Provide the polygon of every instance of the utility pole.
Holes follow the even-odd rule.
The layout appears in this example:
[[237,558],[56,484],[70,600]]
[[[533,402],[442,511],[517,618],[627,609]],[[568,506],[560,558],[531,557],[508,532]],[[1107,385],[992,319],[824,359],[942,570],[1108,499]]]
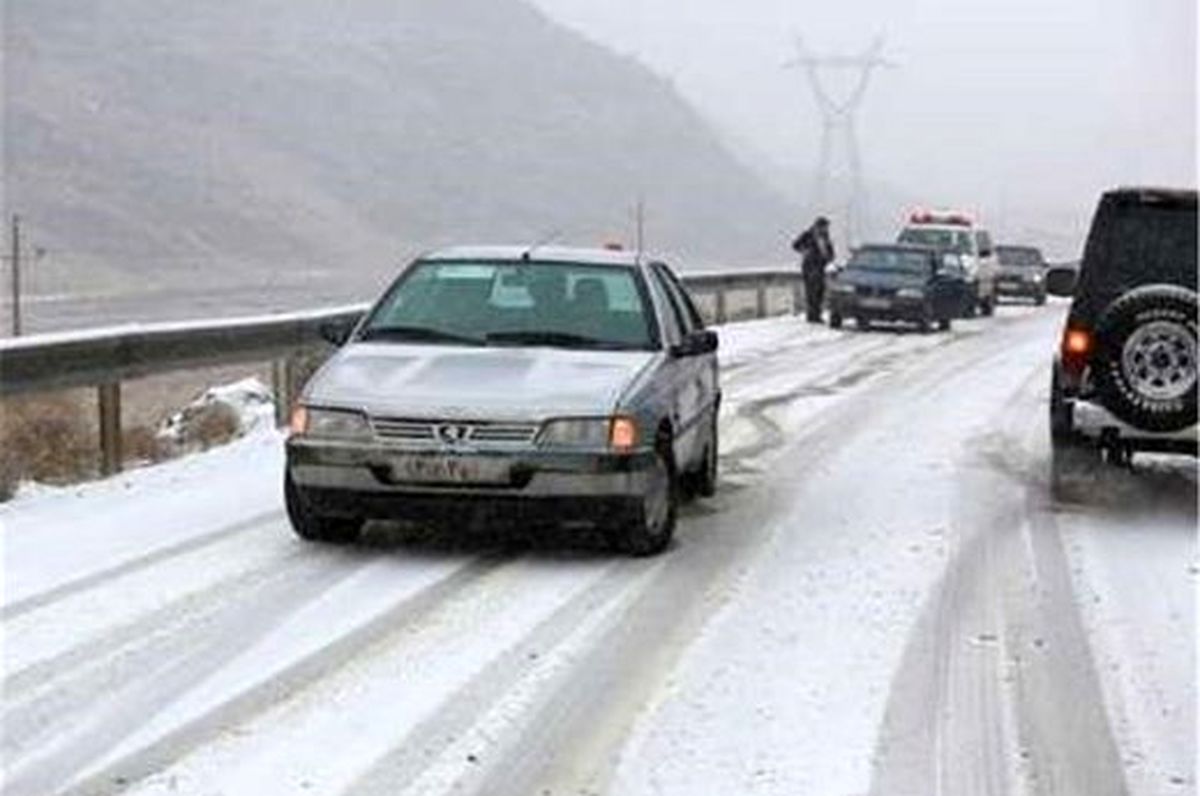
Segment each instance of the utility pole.
[[[883,37],[877,37],[862,54],[853,56],[816,56],[809,51],[800,37],[795,37],[797,57],[785,64],[785,68],[803,68],[822,116],[822,130],[816,188],[812,198],[814,213],[822,213],[830,201],[831,185],[836,177],[844,176],[849,185],[843,187],[847,197],[841,204],[843,231],[848,249],[862,233],[867,211],[867,195],[862,173],[862,163],[856,127],[856,117],[875,69],[896,66],[880,56],[884,43]],[[822,69],[857,70],[860,75],[845,100],[837,101],[831,96],[821,79]],[[842,175],[834,164],[834,149],[841,147],[848,174]]]
[[20,259],[21,248],[20,239],[20,216],[13,213],[11,220],[11,250],[10,261],[11,265],[12,317],[12,336],[18,337],[22,334],[20,296],[21,298],[20,270],[21,266]]

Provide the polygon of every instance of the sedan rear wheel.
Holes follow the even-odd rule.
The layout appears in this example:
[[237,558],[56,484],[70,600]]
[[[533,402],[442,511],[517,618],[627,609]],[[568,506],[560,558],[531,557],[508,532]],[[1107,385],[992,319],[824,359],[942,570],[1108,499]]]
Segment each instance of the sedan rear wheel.
[[715,408],[710,423],[710,431],[708,444],[706,448],[702,468],[696,475],[695,494],[705,497],[711,497],[716,493],[718,476],[719,448],[718,421]]

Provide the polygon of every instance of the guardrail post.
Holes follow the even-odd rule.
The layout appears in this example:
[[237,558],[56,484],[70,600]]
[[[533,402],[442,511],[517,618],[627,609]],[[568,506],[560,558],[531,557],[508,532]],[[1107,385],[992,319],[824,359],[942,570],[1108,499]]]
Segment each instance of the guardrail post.
[[715,292],[715,323],[719,325],[727,322],[726,301],[726,294],[723,287],[718,287]]
[[98,385],[99,428],[101,461],[101,475],[107,477],[118,473],[122,470],[123,458],[121,432],[121,382],[111,382]]
[[275,400],[275,415],[277,426],[281,428],[287,425],[290,421],[290,415],[296,392],[296,362],[295,357],[290,356],[272,361],[272,389]]
[[759,318],[766,318],[768,314],[767,299],[767,283],[764,281],[759,281],[756,286],[756,316]]
[[285,394],[286,393],[285,360],[276,359],[271,362],[272,390],[274,400],[275,420],[277,428],[283,428],[289,421],[288,413],[289,409]]

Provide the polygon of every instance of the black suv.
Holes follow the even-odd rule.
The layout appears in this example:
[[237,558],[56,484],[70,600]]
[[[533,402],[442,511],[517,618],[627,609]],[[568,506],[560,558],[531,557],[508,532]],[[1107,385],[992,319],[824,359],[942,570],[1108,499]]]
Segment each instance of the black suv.
[[1197,195],[1196,191],[1153,189],[1120,189],[1103,194],[1094,218],[1078,273],[1071,269],[1053,268],[1047,274],[1047,288],[1051,294],[1074,296],[1053,369],[1050,408],[1050,423],[1056,487],[1071,472],[1094,460],[1127,465],[1135,451],[1197,454]]

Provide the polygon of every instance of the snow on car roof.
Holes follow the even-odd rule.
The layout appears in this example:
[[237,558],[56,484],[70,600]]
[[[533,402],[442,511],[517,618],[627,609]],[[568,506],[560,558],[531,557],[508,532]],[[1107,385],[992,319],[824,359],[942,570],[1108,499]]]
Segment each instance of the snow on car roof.
[[578,247],[552,246],[539,246],[531,249],[529,245],[497,245],[473,246],[454,246],[437,249],[422,255],[419,259],[427,261],[433,260],[440,261],[470,260],[511,261],[520,260],[526,252],[530,252],[530,259],[539,262],[556,262],[622,266],[632,266],[652,258],[640,257],[633,251]]

